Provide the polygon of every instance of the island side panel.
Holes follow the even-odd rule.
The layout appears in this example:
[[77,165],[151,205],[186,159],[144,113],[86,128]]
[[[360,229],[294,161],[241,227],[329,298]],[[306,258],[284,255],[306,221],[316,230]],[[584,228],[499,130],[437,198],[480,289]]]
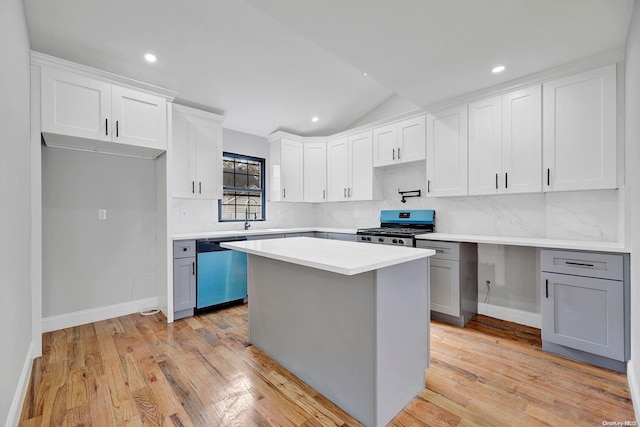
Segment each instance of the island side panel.
[[348,276],[270,259],[254,255],[248,255],[249,336],[251,343],[265,352],[319,392],[366,425],[374,426],[375,410],[375,272]]
[[413,397],[425,388],[425,371],[429,365],[430,344],[429,259],[425,258],[377,270],[376,298],[377,314],[377,365],[376,369],[377,411],[375,426],[384,426],[413,399]]

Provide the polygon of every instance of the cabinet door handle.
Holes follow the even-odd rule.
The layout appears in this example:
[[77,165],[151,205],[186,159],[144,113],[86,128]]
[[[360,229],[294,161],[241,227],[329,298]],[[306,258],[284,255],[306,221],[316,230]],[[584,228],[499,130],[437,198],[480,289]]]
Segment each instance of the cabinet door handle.
[[509,173],[505,172],[505,188],[508,188],[508,174]]
[[430,190],[430,180],[427,180],[427,191],[429,194]]
[[105,133],[107,137],[109,135],[108,130],[108,118],[106,118],[105,121]]
[[347,190],[348,189],[344,188],[344,193],[343,197],[346,198],[347,196]]
[[192,275],[195,276],[195,262],[192,262]]
[[202,194],[202,183],[203,182],[199,181],[199,194]]
[[392,159],[395,160],[395,149],[396,148],[392,149]]
[[545,291],[546,297],[548,300],[549,296],[548,281],[548,280],[549,279],[545,279]]
[[351,195],[351,188],[348,188],[348,196],[350,199]]
[[323,200],[326,199],[326,190],[323,190],[323,197],[322,195]]
[[397,157],[399,161],[401,157],[401,151],[399,146],[397,149]]
[[119,121],[116,121],[116,138],[120,137],[119,136]]
[[192,181],[192,194],[195,194],[195,181]]
[[548,168],[547,171],[547,186],[550,186],[550,168]]
[[498,188],[498,175],[496,172],[495,177],[495,187],[497,191]]
[[286,188],[283,188],[283,199],[286,198]]

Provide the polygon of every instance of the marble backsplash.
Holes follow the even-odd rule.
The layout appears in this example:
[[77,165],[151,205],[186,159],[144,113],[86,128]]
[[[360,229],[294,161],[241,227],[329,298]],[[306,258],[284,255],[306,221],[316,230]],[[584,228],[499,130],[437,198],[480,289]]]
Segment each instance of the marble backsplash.
[[422,197],[410,198],[403,204],[397,190],[405,191],[421,189],[424,195],[426,188],[426,172],[423,164],[390,168],[382,171],[383,191],[383,200],[370,202],[345,202],[318,204],[316,208],[315,225],[351,228],[378,226],[380,209],[436,209],[436,231],[446,233],[491,235],[603,241],[623,241],[623,190],[613,190],[507,195],[430,198]]

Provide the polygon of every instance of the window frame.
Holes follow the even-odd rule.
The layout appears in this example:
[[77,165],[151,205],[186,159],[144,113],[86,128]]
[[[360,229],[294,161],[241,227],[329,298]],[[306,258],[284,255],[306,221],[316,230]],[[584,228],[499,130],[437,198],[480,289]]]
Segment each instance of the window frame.
[[225,157],[231,157],[237,160],[247,160],[259,163],[261,167],[260,178],[260,183],[261,189],[259,190],[246,188],[247,187],[229,187],[224,185],[224,166],[222,172],[223,177],[222,186],[222,190],[223,198],[218,200],[218,222],[245,222],[245,219],[226,219],[222,217],[223,213],[223,202],[225,191],[234,192],[242,192],[260,194],[261,196],[261,202],[262,218],[253,220],[249,220],[253,222],[266,221],[266,181],[265,177],[266,169],[266,159],[258,157],[229,152],[222,152],[223,162]]

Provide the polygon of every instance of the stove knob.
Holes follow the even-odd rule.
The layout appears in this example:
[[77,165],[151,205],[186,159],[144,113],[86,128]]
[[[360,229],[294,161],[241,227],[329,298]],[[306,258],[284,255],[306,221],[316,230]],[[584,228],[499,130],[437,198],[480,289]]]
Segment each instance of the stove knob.
[[398,243],[404,245],[404,241],[402,240],[398,240]]
[[384,242],[384,238],[378,238],[378,242],[383,243]]
[[397,244],[398,242],[398,240],[397,239],[393,239],[392,242],[392,243]]
[[369,241],[371,241],[371,237],[367,237],[367,241],[371,242]]

